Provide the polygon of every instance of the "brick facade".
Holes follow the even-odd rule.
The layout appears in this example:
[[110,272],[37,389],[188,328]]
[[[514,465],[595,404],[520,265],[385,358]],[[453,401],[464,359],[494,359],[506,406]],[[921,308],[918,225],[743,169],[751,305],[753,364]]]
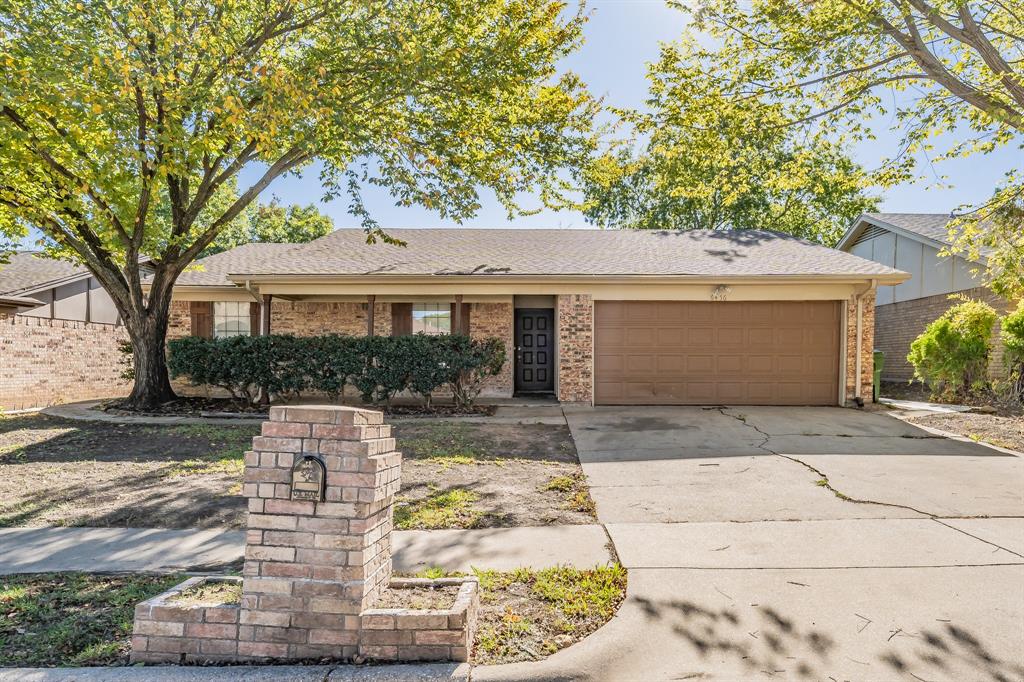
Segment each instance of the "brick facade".
[[[245,456],[243,493],[248,499],[246,546],[240,605],[181,604],[174,596],[203,582],[224,579],[199,576],[135,607],[131,663],[200,663],[321,659],[344,660],[468,660],[479,607],[479,591],[476,578],[392,580],[391,536],[394,498],[400,487],[401,457],[381,412],[334,406],[271,407],[269,419]],[[372,608],[383,590],[419,587],[458,586],[451,608],[429,610]],[[308,487],[309,472],[322,472],[322,488]]]
[[[860,353],[861,359],[861,389],[860,396],[867,402],[871,402],[873,386],[873,364],[875,309],[875,295],[873,291],[861,295],[862,325]],[[857,323],[857,307],[856,298],[852,296],[847,300],[845,396],[847,401],[852,401],[856,395]]]
[[130,389],[130,383],[121,379],[122,361],[119,345],[129,339],[124,328],[109,324],[50,319],[19,315],[9,316],[0,315],[0,410],[17,410],[35,408],[74,401],[114,397],[126,394]]
[[[911,343],[923,332],[927,325],[938,318],[947,310],[960,301],[950,299],[948,293],[877,306],[876,314],[877,329],[875,336],[877,348],[885,353],[884,380],[909,381],[913,375],[913,367],[906,359]],[[985,288],[975,288],[958,292],[970,298],[988,302],[1002,316],[1015,308],[1012,304]],[[1006,373],[1002,357],[1002,347],[998,322],[993,332],[992,345],[993,350],[990,360],[990,376],[1001,377]]]
[[500,373],[486,381],[482,392],[483,396],[500,397],[512,397],[514,389],[513,364],[514,360],[514,311],[512,303],[471,303],[470,308],[470,336],[474,339],[499,338],[505,343],[507,359]]
[[557,300],[556,323],[558,332],[557,363],[557,387],[558,399],[563,402],[591,403],[593,399],[593,324],[594,308],[592,296],[587,294],[572,294],[570,295],[559,295]]

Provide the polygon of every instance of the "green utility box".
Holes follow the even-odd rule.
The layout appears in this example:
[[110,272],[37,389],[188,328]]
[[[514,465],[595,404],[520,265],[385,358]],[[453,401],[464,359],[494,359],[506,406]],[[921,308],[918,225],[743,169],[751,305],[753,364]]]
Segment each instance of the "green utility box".
[[880,396],[880,388],[882,369],[883,371],[885,356],[883,352],[877,349],[873,351],[873,402],[878,403]]

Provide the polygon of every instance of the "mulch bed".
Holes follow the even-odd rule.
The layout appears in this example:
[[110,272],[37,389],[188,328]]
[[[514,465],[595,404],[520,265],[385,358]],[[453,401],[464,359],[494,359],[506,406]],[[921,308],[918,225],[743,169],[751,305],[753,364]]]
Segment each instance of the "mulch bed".
[[206,412],[234,413],[244,415],[257,415],[266,414],[267,410],[266,406],[254,405],[226,398],[184,397],[180,397],[161,405],[156,409],[145,411],[126,409],[121,400],[113,400],[100,404],[98,408],[107,413],[119,416],[186,416],[199,417]]

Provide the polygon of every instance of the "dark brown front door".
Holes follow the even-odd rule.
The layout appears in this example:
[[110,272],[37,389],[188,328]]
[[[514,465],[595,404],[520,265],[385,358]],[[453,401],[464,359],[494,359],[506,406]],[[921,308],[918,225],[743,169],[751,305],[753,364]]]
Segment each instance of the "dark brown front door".
[[554,388],[553,363],[554,346],[553,329],[554,311],[550,309],[530,309],[515,309],[515,391],[526,393],[552,392]]

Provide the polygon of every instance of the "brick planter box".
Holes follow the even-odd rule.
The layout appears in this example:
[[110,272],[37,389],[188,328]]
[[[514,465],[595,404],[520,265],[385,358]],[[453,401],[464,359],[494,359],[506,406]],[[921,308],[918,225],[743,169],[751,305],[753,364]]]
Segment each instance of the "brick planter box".
[[[401,456],[380,412],[340,406],[274,406],[260,436],[253,438],[253,451],[246,453],[243,492],[249,499],[244,578],[195,577],[136,607],[131,661],[189,663],[371,659],[383,661],[467,660],[475,630],[480,595],[476,579],[392,580],[391,536],[394,498],[400,486]],[[453,607],[441,610],[373,609],[382,589],[432,585],[460,585]],[[194,606],[173,603],[173,597],[185,590],[212,580],[242,581],[240,605]]]

